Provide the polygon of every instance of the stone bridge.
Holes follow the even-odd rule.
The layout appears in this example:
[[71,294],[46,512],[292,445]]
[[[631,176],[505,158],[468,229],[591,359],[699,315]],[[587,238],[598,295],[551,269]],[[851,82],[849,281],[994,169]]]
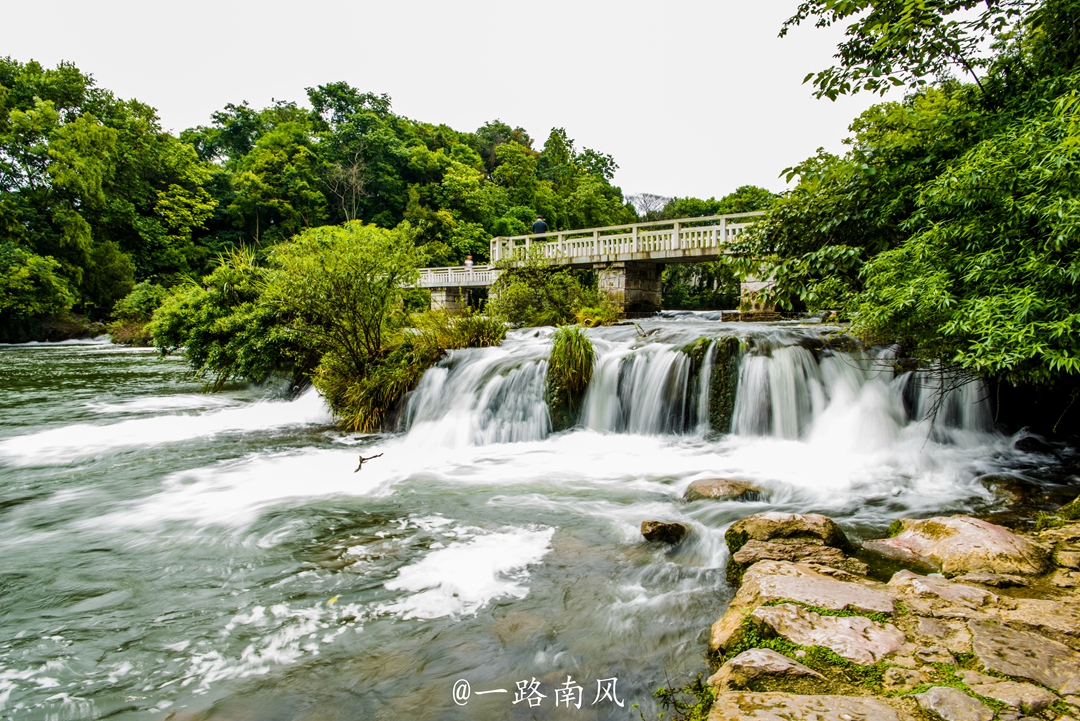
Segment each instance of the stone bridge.
[[[625,316],[650,315],[661,309],[661,275],[664,265],[670,263],[689,263],[715,260],[726,252],[727,245],[751,224],[753,218],[763,213],[755,212],[679,219],[509,237],[496,237],[489,242],[492,264],[520,257],[523,252],[538,252],[551,263],[579,268],[591,268],[598,271],[600,288],[621,310]],[[470,269],[463,266],[422,269],[417,286],[432,289],[432,308],[461,309],[469,288],[485,288],[493,283],[499,272],[493,265],[477,265]],[[743,281],[743,291],[758,289],[763,283],[748,278]]]

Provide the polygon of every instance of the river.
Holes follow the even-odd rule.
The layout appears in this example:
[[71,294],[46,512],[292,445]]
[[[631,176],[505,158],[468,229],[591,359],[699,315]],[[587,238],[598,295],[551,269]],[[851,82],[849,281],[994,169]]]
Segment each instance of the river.
[[[599,354],[579,429],[553,434],[542,394],[551,329],[514,331],[499,348],[458,350],[424,376],[396,434],[356,435],[338,430],[313,390],[291,398],[283,387],[234,384],[217,394],[203,394],[180,360],[100,342],[2,346],[0,354],[0,719],[367,719],[638,718],[633,702],[656,718],[650,694],[659,684],[682,684],[703,670],[706,633],[730,599],[723,532],[735,519],[764,510],[826,513],[855,538],[874,537],[900,516],[984,511],[1000,501],[980,479],[988,474],[1031,472],[1051,459],[1014,450],[1013,439],[992,430],[991,404],[976,384],[951,393],[933,422],[934,379],[894,374],[884,350],[869,354],[822,347],[820,326],[723,324],[708,314],[669,314],[664,318],[589,331]],[[732,434],[715,434],[708,424],[710,350],[699,373],[680,347],[698,338],[736,334],[742,344]],[[745,478],[769,490],[767,501],[681,501],[690,481],[712,477]],[[682,522],[691,533],[675,548],[643,543],[638,526],[648,518]],[[557,690],[581,686],[581,706],[556,706]],[[358,456],[380,456],[355,471]]]

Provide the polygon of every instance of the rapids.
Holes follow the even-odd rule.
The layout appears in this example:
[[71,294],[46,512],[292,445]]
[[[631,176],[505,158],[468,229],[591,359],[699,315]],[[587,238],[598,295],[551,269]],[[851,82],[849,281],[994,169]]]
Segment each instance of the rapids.
[[[590,331],[598,356],[578,428],[553,434],[543,395],[551,329],[515,331],[498,348],[457,350],[425,375],[408,400],[398,434],[354,435],[337,430],[317,393],[235,384],[218,395],[203,395],[180,361],[106,343],[0,346],[0,598],[0,718],[493,719],[571,714],[597,719],[636,717],[631,702],[655,717],[650,691],[704,671],[704,635],[727,603],[725,528],[743,515],[768,509],[829,514],[854,538],[872,537],[901,516],[986,510],[997,501],[979,477],[1034,468],[1051,460],[1012,449],[1012,439],[993,430],[991,405],[980,386],[966,385],[938,402],[936,375],[894,374],[885,349],[870,354],[829,348],[827,328],[789,324],[731,324],[687,313]],[[770,490],[768,502],[684,502],[681,494],[692,480],[718,476],[750,480]],[[638,525],[647,518],[680,521],[692,532],[673,549],[643,544]],[[585,689],[581,710],[554,709],[555,694],[568,675]],[[535,679],[545,697],[536,708],[514,702],[518,682]],[[614,678],[621,707],[606,699],[592,704],[599,680]],[[451,691],[460,678],[475,692],[463,706]],[[355,473],[357,455],[384,454]],[[728,412],[717,388],[732,392]],[[732,432],[715,432],[718,417]]]

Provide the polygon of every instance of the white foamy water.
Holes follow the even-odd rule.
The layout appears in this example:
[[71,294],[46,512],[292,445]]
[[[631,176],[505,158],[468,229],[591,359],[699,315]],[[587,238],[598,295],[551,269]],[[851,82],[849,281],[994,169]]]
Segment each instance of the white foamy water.
[[196,409],[219,408],[238,405],[238,401],[224,397],[206,394],[177,394],[177,395],[136,398],[119,402],[101,402],[87,403],[86,407],[95,412],[106,415],[117,414],[133,414]]
[[428,619],[474,613],[491,601],[502,598],[526,598],[529,589],[524,582],[528,566],[539,562],[547,554],[554,529],[533,530],[513,528],[508,530],[479,536],[467,542],[454,542],[445,548],[433,551],[420,560],[401,569],[396,578],[384,584],[387,589],[413,592],[408,596],[379,608],[379,612],[399,615],[405,620],[415,618]]
[[242,406],[189,415],[172,414],[129,420],[107,425],[77,424],[8,439],[0,443],[0,459],[11,465],[55,465],[126,448],[174,443],[222,434],[264,431],[282,427],[330,423],[331,417],[321,397],[312,388],[293,401],[262,401]]

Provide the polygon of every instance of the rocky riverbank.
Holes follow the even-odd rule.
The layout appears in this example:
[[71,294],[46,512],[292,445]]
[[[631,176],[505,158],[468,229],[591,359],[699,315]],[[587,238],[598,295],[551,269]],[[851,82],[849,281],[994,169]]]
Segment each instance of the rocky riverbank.
[[[966,516],[901,521],[890,528],[890,537],[854,545],[831,519],[818,515],[762,513],[737,521],[726,534],[732,555],[728,575],[739,589],[727,610],[711,629],[709,647],[716,669],[701,692],[714,697],[708,720],[771,719],[790,721],[898,721],[903,718],[972,721],[1036,719],[1067,721],[1080,719],[1080,524],[1080,498],[1040,524],[1043,530],[1024,533]],[[890,575],[882,568],[901,568]]]

